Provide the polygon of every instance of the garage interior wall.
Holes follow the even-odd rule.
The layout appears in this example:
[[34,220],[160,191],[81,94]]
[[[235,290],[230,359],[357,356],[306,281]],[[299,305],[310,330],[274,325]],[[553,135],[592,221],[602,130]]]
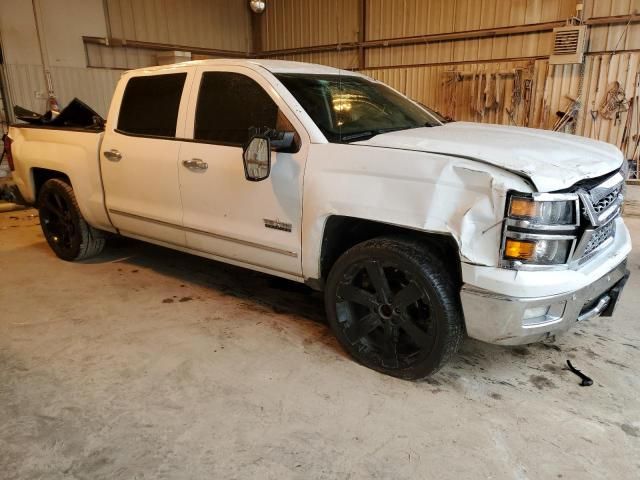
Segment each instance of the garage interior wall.
[[[627,100],[635,96],[640,60],[640,0],[427,0],[268,0],[264,14],[251,14],[247,0],[36,0],[30,1],[0,0],[0,32],[5,60],[2,71],[9,86],[9,101],[40,112],[44,109],[47,91],[37,42],[35,8],[55,93],[63,105],[76,95],[105,115],[116,82],[122,70],[158,64],[159,55],[185,51],[191,59],[253,56],[320,63],[359,71],[384,81],[418,101],[456,119],[488,123],[509,124],[550,129],[558,119],[557,112],[567,112],[575,98],[581,100],[576,121],[565,130],[620,145],[627,118],[626,112],[611,120],[596,113],[615,81],[619,82]],[[577,5],[583,4],[582,19],[588,26],[588,46],[584,64],[550,65],[549,57],[553,49],[553,30],[577,14]],[[491,102],[478,99],[486,87],[487,73],[495,91]],[[638,132],[638,124],[632,124],[632,132]],[[630,156],[633,141],[625,152]]]
[[[628,100],[636,94],[640,56],[640,0],[377,0],[269,0],[267,9],[260,17],[260,36],[263,55],[274,58],[322,63],[360,71],[389,84],[416,100],[458,120],[525,126],[550,129],[558,119],[557,112],[566,112],[575,98],[582,100],[576,123],[568,131],[620,145],[626,120],[626,111],[616,120],[597,115],[594,123],[591,112],[599,109],[609,88],[618,80]],[[587,54],[583,64],[549,65],[549,57],[553,50],[553,28],[563,26],[568,19],[577,15],[577,5],[583,3],[583,20],[589,27]],[[478,105],[479,86],[486,87],[479,78],[489,73],[494,83],[496,72],[500,73],[500,85],[494,85],[496,99],[489,105]]]
[[[204,51],[222,50],[224,57],[236,53],[245,57],[250,50],[251,42],[250,16],[245,0],[37,0],[0,0],[0,42],[3,53],[3,63],[0,70],[10,106],[19,105],[37,112],[46,111],[48,92],[43,63],[49,71],[53,90],[61,107],[77,96],[102,115],[106,115],[115,86],[123,70],[158,64],[158,54],[176,50],[173,45],[186,45],[191,48],[204,47]],[[110,42],[111,39],[129,40],[135,45],[139,41],[145,48],[130,47],[126,42]],[[150,48],[149,44],[171,44],[173,47]],[[38,33],[43,47],[44,63],[40,52]],[[92,38],[100,41],[91,43]]]

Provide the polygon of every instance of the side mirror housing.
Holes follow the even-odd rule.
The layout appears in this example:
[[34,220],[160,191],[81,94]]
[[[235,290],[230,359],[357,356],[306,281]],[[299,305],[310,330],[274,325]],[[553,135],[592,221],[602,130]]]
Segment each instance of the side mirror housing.
[[253,126],[249,128],[249,137],[250,139],[256,136],[264,136],[269,138],[271,147],[275,152],[290,153],[296,153],[299,149],[298,141],[296,142],[296,131],[282,131],[266,127],[261,128]]
[[243,158],[245,178],[250,181],[262,181],[269,177],[271,165],[271,141],[268,135],[258,134],[252,136],[246,145],[243,150]]

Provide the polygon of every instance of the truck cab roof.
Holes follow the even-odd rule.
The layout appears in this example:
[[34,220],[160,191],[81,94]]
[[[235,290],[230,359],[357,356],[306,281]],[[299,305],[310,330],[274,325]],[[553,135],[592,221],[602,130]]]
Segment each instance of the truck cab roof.
[[279,60],[259,59],[230,59],[220,59],[198,60],[160,66],[148,67],[129,71],[129,73],[139,71],[143,72],[150,71],[167,71],[179,67],[192,66],[196,67],[201,66],[205,67],[210,66],[245,66],[253,69],[262,68],[267,70],[272,73],[289,73],[339,75],[359,76],[364,77],[362,74],[352,71],[316,64],[301,62]]

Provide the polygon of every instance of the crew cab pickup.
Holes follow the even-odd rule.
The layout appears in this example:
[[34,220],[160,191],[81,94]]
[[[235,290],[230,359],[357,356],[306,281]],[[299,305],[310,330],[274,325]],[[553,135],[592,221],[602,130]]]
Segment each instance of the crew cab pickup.
[[628,274],[626,260],[632,244],[620,213],[625,182],[622,153],[611,145],[575,136],[532,129],[444,121],[440,116],[387,86],[358,73],[304,63],[258,60],[209,60],[129,71],[118,82],[104,128],[14,124],[6,141],[14,168],[14,178],[24,199],[38,207],[45,239],[60,258],[75,261],[101,252],[107,231],[297,281],[324,291],[328,321],[341,344],[359,362],[379,371],[406,379],[424,378],[438,369],[454,354],[465,335],[490,343],[513,345],[541,341],[595,316],[611,316]]

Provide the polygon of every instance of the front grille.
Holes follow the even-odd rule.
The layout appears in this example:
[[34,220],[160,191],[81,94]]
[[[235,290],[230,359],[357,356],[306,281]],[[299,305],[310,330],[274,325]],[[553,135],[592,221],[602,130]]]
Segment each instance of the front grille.
[[587,243],[584,251],[583,256],[586,256],[590,254],[594,251],[606,241],[615,235],[616,221],[611,221],[605,225],[594,231]]
[[621,187],[618,187],[608,194],[603,198],[597,202],[593,204],[593,208],[596,213],[600,213],[608,208],[618,197],[621,191]]
[[617,172],[605,179],[600,179],[597,184],[583,185],[577,190],[581,205],[581,211],[585,221],[582,233],[578,235],[578,244],[572,258],[579,264],[583,264],[598,254],[599,249],[615,235],[616,227],[616,219],[620,214],[623,199],[622,195],[624,184],[624,178],[621,173]]
[[586,221],[593,226],[597,227],[609,222],[614,216],[618,215],[622,202],[622,193],[624,185],[624,178],[619,172],[588,189],[581,188],[577,191],[581,201],[581,212]]

